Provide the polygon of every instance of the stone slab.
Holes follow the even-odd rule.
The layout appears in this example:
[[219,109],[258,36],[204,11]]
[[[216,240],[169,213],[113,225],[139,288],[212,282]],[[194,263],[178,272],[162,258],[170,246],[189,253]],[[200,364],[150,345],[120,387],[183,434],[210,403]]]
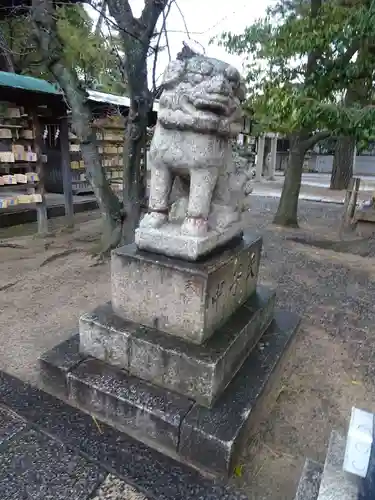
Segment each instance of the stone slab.
[[143,494],[138,492],[122,480],[111,474],[109,474],[105,480],[95,492],[91,500],[148,500]]
[[169,500],[247,500],[246,496],[221,481],[205,478],[188,466],[171,459],[99,421],[100,430],[92,417],[54,397],[5,373],[0,371],[0,403],[5,404],[40,430],[59,440],[77,451],[92,462],[99,464],[106,470],[112,472],[144,494],[147,498]]
[[131,348],[130,343],[130,335],[135,332],[139,325],[126,321],[114,313],[111,304],[109,303],[95,309],[93,312],[82,315],[79,320],[80,352],[85,355],[88,355],[124,369],[129,369]]
[[193,263],[148,252],[139,251],[135,245],[124,246],[113,251],[111,265],[112,305],[116,314],[127,320],[160,330],[193,343],[201,344],[210,337],[217,328],[226,321],[237,308],[249,298],[256,288],[262,244],[262,238],[245,233],[244,238],[239,238],[220,251],[213,254],[205,260]]
[[[256,293],[238,309],[236,313],[201,346],[184,342],[179,338],[123,320],[115,315],[110,304],[97,307],[91,315],[87,314],[80,318],[80,351],[116,366],[120,358],[124,360],[123,368],[138,377],[191,398],[206,406],[211,406],[214,400],[220,395],[239,369],[251,350],[269,325],[273,317],[275,298],[275,293],[263,287],[258,287]],[[115,334],[114,340],[109,338]],[[116,339],[120,339],[116,347]]]
[[344,458],[345,454],[346,438],[336,431],[332,431],[323,472],[319,493],[318,500],[358,500],[359,497],[360,485],[364,481],[357,476],[347,473],[343,469]]
[[310,459],[306,459],[301,476],[296,494],[295,500],[317,500],[319,492],[319,489],[323,471],[323,465]]
[[181,224],[173,223],[166,224],[159,228],[138,228],[135,232],[135,243],[139,249],[158,253],[172,257],[175,257],[191,261],[195,261],[242,234],[243,230],[243,220],[230,225],[222,232],[216,230],[210,231],[203,237],[198,237],[181,234]]
[[375,233],[375,223],[366,221],[359,220],[356,225],[356,232],[360,237],[364,238],[368,238],[372,237]]
[[355,219],[358,221],[362,221],[371,223],[375,223],[375,211],[374,207],[367,207],[369,208],[357,209],[355,215]]
[[193,401],[174,393],[160,389],[109,365],[94,359],[86,359],[68,374],[69,399],[75,405],[93,415],[109,423],[118,429],[133,435],[142,441],[148,442],[153,441],[159,446],[177,450],[179,439],[179,433],[182,420],[193,405]]
[[283,366],[282,360],[287,359],[287,354],[299,325],[299,317],[289,312],[277,312],[273,322],[227,389],[211,409],[195,404],[184,420],[181,430],[179,453],[185,459],[195,464],[199,464],[202,469],[228,475],[232,472],[248,431],[257,419],[260,420],[268,399],[272,394],[273,384],[277,379]]
[[88,500],[101,482],[105,479],[106,475],[98,465],[92,463],[64,445],[60,442],[33,429],[27,428],[5,444],[0,453],[0,498],[5,500],[19,500],[23,499],[44,500]]
[[360,482],[360,486],[359,491],[358,500],[373,500],[375,497],[375,425],[373,428],[373,442],[371,448],[370,455],[370,459],[368,464],[368,468],[366,476],[364,480]]
[[43,385],[53,390],[53,393],[65,399],[68,397],[67,378],[67,373],[85,359],[85,356],[80,353],[79,349],[80,339],[79,334],[76,334],[47,352],[41,355],[39,359],[41,370],[40,372]]

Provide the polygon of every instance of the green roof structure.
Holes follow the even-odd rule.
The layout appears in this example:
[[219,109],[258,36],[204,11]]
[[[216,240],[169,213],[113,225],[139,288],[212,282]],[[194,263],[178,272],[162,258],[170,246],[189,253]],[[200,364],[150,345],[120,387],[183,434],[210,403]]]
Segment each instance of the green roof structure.
[[63,93],[56,86],[45,80],[28,76],[20,75],[18,74],[0,71],[0,87],[4,87],[22,90],[26,91],[57,95],[61,95]]

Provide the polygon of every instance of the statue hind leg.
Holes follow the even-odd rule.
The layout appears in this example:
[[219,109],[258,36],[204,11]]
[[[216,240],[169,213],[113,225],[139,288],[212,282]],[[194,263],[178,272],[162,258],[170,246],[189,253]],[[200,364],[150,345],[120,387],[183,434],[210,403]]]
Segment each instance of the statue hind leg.
[[173,176],[171,171],[168,167],[161,165],[156,166],[152,165],[151,168],[151,177],[149,201],[149,213],[145,215],[141,222],[139,227],[143,228],[147,227],[158,228],[168,221],[168,210],[169,196],[172,188]]
[[210,211],[212,197],[214,189],[216,185],[219,173],[219,169],[216,167],[211,167],[211,168],[191,170],[190,189],[187,215],[181,227],[181,233],[191,236],[205,236],[208,231],[208,218]]

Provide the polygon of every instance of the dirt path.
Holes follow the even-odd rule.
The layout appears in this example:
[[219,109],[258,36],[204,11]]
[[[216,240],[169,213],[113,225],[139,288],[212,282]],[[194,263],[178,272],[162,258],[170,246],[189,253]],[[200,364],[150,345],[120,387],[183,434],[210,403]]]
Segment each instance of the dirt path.
[[[374,360],[375,338],[372,334],[374,322],[375,262],[372,246],[368,245],[370,258],[336,251],[295,241],[294,237],[321,240],[335,240],[341,208],[333,205],[301,203],[301,229],[297,231],[280,230],[270,224],[277,201],[255,197],[249,217],[249,227],[264,234],[264,248],[259,282],[277,289],[279,305],[304,316],[295,351],[277,387],[278,399],[241,458],[241,474],[232,481],[245,489],[251,500],[293,499],[305,456],[323,461],[331,429],[345,430],[353,404],[375,412],[375,365]],[[29,234],[33,230],[27,227],[16,234],[0,230],[0,303],[2,324],[0,335],[0,368],[33,383],[38,383],[38,356],[76,331],[79,314],[109,300],[109,265],[94,266],[89,253],[100,229],[96,214],[82,214],[77,217],[77,229],[72,233],[58,232],[55,237],[41,240]],[[345,251],[356,249],[355,240]],[[59,231],[59,220],[54,227]]]
[[[0,231],[0,258],[0,302],[2,326],[0,333],[0,343],[2,347],[0,357],[0,365],[2,369],[32,383],[37,383],[38,377],[37,359],[41,353],[67,338],[77,329],[79,314],[108,299],[110,291],[109,278],[109,265],[93,266],[95,261],[91,258],[91,250],[100,233],[100,222],[95,215],[83,214],[77,217],[77,229],[72,233],[59,232],[59,221],[55,220],[56,236],[43,239],[30,235],[8,238],[15,228]],[[33,229],[27,226],[25,232],[29,232]],[[20,232],[20,227],[15,230]]]

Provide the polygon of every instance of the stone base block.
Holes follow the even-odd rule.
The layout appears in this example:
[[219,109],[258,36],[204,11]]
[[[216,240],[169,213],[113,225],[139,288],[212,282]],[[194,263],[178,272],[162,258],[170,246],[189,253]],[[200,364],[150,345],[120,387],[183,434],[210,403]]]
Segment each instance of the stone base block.
[[257,292],[239,308],[237,312],[201,346],[185,342],[180,339],[153,329],[142,327],[124,320],[115,315],[110,304],[98,307],[92,314],[86,314],[80,318],[80,352],[125,369],[133,375],[191,398],[203,405],[210,407],[216,398],[220,395],[239,369],[251,350],[272,321],[274,311],[275,293],[263,287],[258,287]]
[[76,335],[58,345],[57,346],[41,356],[39,360],[42,368],[46,366],[47,370],[41,369],[41,382],[47,387],[53,387],[54,394],[63,399],[68,399],[69,391],[67,385],[67,376],[70,371],[77,366],[80,362],[84,360],[86,356],[79,351],[80,340],[78,335]]
[[216,231],[210,231],[203,237],[195,237],[181,234],[181,225],[172,223],[166,224],[159,228],[138,228],[135,233],[135,242],[138,248],[153,252],[162,253],[161,254],[184,259],[191,261],[195,261],[204,256],[238,236],[242,234],[244,222],[240,221],[231,225],[222,232]]
[[374,236],[375,232],[375,223],[373,222],[369,222],[361,220],[357,222],[356,228],[356,232],[360,237],[365,238],[370,238]]
[[256,289],[262,242],[261,238],[247,235],[230,243],[228,247],[200,262],[193,263],[148,252],[139,251],[135,245],[129,245],[115,250],[112,254],[111,278],[112,290],[112,305],[115,313],[127,320],[160,330],[193,343],[201,344],[243,304]]
[[180,437],[179,453],[186,460],[195,464],[199,464],[201,468],[220,473],[233,471],[244,445],[250,435],[255,424],[263,419],[268,413],[274,393],[274,388],[281,376],[291,343],[299,325],[299,317],[291,313],[283,312],[275,314],[274,320],[246,361],[237,375],[221,397],[210,410],[196,403],[183,421]]
[[[70,400],[85,411],[119,429],[126,432],[183,462],[186,462],[203,471],[219,474],[230,474],[235,464],[246,436],[250,432],[249,428],[260,415],[269,399],[272,383],[277,378],[299,323],[299,319],[291,313],[277,313],[272,323],[233,380],[211,409],[206,408],[172,392],[160,389],[128,375],[126,372],[89,358],[83,361],[78,361],[78,352],[73,352],[77,345],[77,336],[73,338],[70,344],[65,342],[43,357],[43,369],[45,373],[61,370],[61,376],[65,377]],[[55,377],[50,377],[52,386],[48,389],[53,392]],[[68,358],[71,358],[70,369],[66,370]]]
[[[332,431],[330,439],[325,462],[319,490],[318,500],[356,500],[358,499],[369,500],[375,497],[373,490],[370,495],[366,495],[364,489],[364,480],[359,476],[346,472],[343,468],[346,444],[346,437],[336,431]],[[359,463],[354,461],[353,466],[356,467]],[[359,450],[364,450],[360,446]]]
[[[75,335],[40,357],[41,369],[44,384],[49,391],[69,401],[74,405],[105,421],[119,430],[135,436],[140,440],[146,443],[153,442],[155,448],[164,447],[176,449],[178,445],[180,427],[183,419],[195,402],[187,398],[166,390],[161,389],[130,375],[126,372],[90,357],[84,357],[79,351],[79,335]],[[65,387],[65,391],[61,392],[61,387]]]
[[133,435],[138,435],[146,441],[151,440],[155,442],[160,446],[176,449],[179,441],[179,430],[183,419],[193,405],[193,401],[179,395],[148,384],[135,377],[129,376],[126,372],[113,368],[106,364],[94,359],[87,359],[68,375],[69,397],[73,404],[84,409],[89,409],[90,413],[94,414],[110,423],[120,430],[125,431],[131,429]]
[[323,471],[323,465],[317,462],[307,459],[305,462],[299,483],[295,498],[294,500],[317,500]]

